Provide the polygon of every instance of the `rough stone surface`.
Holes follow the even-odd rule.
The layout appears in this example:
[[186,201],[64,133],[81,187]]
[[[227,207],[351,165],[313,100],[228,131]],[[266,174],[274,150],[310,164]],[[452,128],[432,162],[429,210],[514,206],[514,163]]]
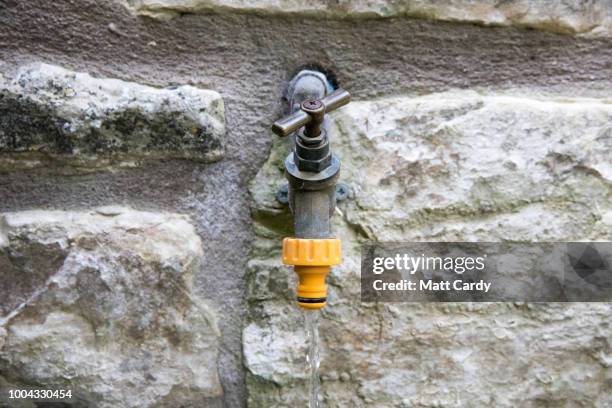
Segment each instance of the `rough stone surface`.
[[160,89],[115,79],[99,78],[46,64],[23,67],[11,82],[0,83],[0,168],[13,170],[22,166],[29,167],[46,163],[51,159],[68,159],[73,165],[92,166],[116,162],[133,166],[139,159],[154,158],[185,158],[209,161],[220,159],[223,153],[223,139],[225,135],[224,102],[218,93],[189,86]]
[[[241,346],[243,315],[247,309],[243,301],[247,255],[254,239],[247,186],[267,157],[275,136],[269,131],[270,124],[282,115],[284,106],[280,100],[289,79],[302,65],[315,63],[328,69],[357,100],[406,95],[419,95],[451,89],[502,90],[551,97],[559,95],[609,97],[612,86],[612,49],[608,38],[591,39],[512,27],[493,27],[411,18],[324,19],[317,16],[277,14],[218,12],[207,14],[181,14],[179,18],[163,21],[134,15],[116,0],[45,1],[0,0],[0,71],[5,79],[13,79],[22,65],[43,61],[102,78],[115,78],[162,88],[186,84],[219,92],[225,101],[227,124],[226,153],[222,160],[208,165],[192,161],[155,160],[134,168],[111,168],[103,171],[66,175],[54,168],[46,167],[3,174],[0,178],[0,211],[15,211],[35,208],[77,210],[118,203],[145,210],[189,214],[206,246],[203,264],[197,272],[193,291],[211,301],[211,306],[224,314],[218,323],[222,333],[219,369],[226,407],[244,407],[246,397]],[[304,41],[304,32],[309,33],[309,41]],[[346,379],[347,373],[336,373]]]
[[[354,102],[334,113],[330,131],[332,147],[342,160],[341,180],[349,184],[352,197],[341,203],[333,220],[335,235],[343,240],[343,264],[330,274],[330,297],[319,323],[322,345],[322,387],[326,407],[491,406],[610,406],[609,368],[612,357],[611,304],[594,304],[360,304],[360,244],[365,241],[507,241],[612,240],[612,167],[612,105],[609,99],[537,98],[529,96],[453,91],[412,98],[396,97]],[[293,301],[295,280],[291,269],[280,265],[280,238],[292,235],[288,210],[276,202],[273,195],[284,181],[281,164],[288,147],[285,141],[276,144],[269,159],[251,185],[257,238],[247,267],[249,315],[243,338],[250,407],[297,406],[306,401],[305,334],[303,320]]]
[[610,36],[612,32],[612,3],[608,0],[582,1],[567,0],[559,1],[542,1],[518,0],[504,1],[440,0],[436,1],[410,0],[391,1],[387,0],[348,0],[333,2],[322,0],[309,1],[301,0],[195,0],[125,0],[126,4],[138,14],[161,18],[171,18],[183,13],[198,13],[230,10],[235,11],[274,14],[302,14],[316,16],[348,18],[406,16],[450,21],[467,22],[488,25],[514,25],[560,32],[586,34],[592,36]]
[[0,290],[0,383],[15,388],[26,386],[72,390],[74,406],[93,407],[166,407],[214,405],[223,395],[217,372],[217,357],[220,337],[214,313],[194,294],[192,279],[203,257],[202,242],[186,217],[174,214],[140,212],[118,207],[108,207],[90,212],[32,211],[5,213],[0,219],[0,278],[3,284]]

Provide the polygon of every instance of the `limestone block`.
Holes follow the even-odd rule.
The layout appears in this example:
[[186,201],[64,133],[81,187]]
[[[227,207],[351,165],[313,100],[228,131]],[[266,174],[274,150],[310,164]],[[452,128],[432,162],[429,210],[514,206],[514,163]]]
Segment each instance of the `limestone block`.
[[132,166],[145,159],[176,158],[210,161],[221,159],[224,151],[225,117],[223,100],[218,93],[190,86],[161,89],[116,79],[94,77],[86,73],[76,72],[43,63],[22,67],[14,79],[0,82],[0,170],[12,170],[53,163],[74,165],[86,168],[114,164]]
[[0,382],[16,387],[30,385],[53,389],[70,389],[74,393],[72,403],[98,407],[130,407],[190,406],[218,398],[223,394],[216,369],[220,335],[215,314],[193,291],[192,280],[203,255],[202,243],[188,219],[176,214],[142,212],[115,206],[90,212],[32,211],[5,213],[0,220],[0,301]]
[[584,34],[595,37],[609,37],[612,32],[612,4],[607,0],[599,0],[586,2],[569,0],[557,1],[544,1],[514,0],[501,2],[488,0],[475,1],[469,0],[440,0],[436,1],[418,0],[402,0],[398,1],[380,0],[347,0],[332,2],[321,0],[309,1],[301,0],[125,0],[125,4],[136,13],[159,18],[171,18],[183,13],[194,13],[230,11],[276,14],[286,13],[335,18],[393,17],[404,16],[449,21],[474,23],[486,25],[520,26],[566,33]]

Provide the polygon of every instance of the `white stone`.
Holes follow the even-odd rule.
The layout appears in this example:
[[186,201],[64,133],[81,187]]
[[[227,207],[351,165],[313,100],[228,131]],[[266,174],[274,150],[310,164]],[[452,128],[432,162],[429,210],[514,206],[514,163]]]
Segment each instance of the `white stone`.
[[[107,209],[88,212],[28,211],[3,214],[0,223],[6,244],[0,251],[0,267],[5,270],[2,278],[22,281],[11,294],[3,293],[4,312],[0,318],[0,373],[11,373],[5,380],[17,387],[22,384],[40,384],[52,389],[69,389],[93,407],[151,407],[188,405],[223,396],[217,370],[217,359],[220,335],[215,314],[192,290],[193,275],[199,269],[203,255],[202,242],[187,218],[176,214],[141,212],[127,208],[109,213]],[[48,258],[57,259],[52,270]],[[36,253],[45,253],[45,257],[29,257]]]
[[403,16],[473,23],[486,25],[521,26],[561,32],[583,34],[593,36],[610,36],[612,32],[612,6],[608,0],[599,0],[587,2],[578,2],[571,0],[540,2],[525,0],[512,0],[503,2],[463,0],[443,0],[439,1],[413,0],[390,1],[386,0],[369,1],[363,0],[346,0],[335,2],[320,0],[308,1],[298,0],[124,0],[128,7],[139,14],[160,18],[171,18],[183,13],[195,13],[228,11],[281,14],[285,13],[338,18],[383,17]]
[[443,239],[459,238],[468,240],[501,239],[563,240],[570,238],[607,238],[608,232],[587,230],[593,218],[611,205],[606,196],[612,179],[607,171],[612,150],[610,127],[612,120],[612,103],[588,99],[539,100],[503,95],[489,96],[463,90],[414,98],[393,98],[353,103],[337,114],[333,131],[334,147],[343,162],[343,176],[356,192],[356,198],[340,208],[349,223],[359,225],[373,238],[383,240],[416,240],[437,236]]
[[145,159],[176,158],[210,161],[219,160],[224,153],[225,121],[224,102],[217,92],[187,85],[162,89],[112,78],[96,78],[86,73],[76,72],[48,64],[34,64],[21,67],[14,80],[0,81],[0,108],[6,113],[0,121],[0,167],[9,171],[48,163],[50,159],[80,167],[98,167],[112,164],[117,165],[132,166]]

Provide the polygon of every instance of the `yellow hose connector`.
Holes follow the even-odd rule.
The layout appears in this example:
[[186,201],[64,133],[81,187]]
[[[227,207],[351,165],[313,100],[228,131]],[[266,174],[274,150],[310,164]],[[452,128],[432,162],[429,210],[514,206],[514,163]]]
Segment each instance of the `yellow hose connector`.
[[307,309],[318,309],[322,308],[326,305],[327,295],[327,289],[326,278],[331,269],[331,265],[337,265],[341,263],[341,243],[339,239],[309,239],[285,238],[283,241],[283,263],[287,265],[294,265],[294,271],[298,274],[299,280],[297,291],[297,301],[300,306]]

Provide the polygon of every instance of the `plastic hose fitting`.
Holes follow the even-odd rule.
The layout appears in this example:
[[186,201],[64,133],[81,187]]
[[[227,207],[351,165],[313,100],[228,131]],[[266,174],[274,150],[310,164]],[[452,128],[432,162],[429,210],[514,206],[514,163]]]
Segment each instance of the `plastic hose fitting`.
[[285,238],[283,241],[283,263],[287,265],[293,265],[299,279],[297,290],[297,301],[299,306],[308,309],[318,309],[322,308],[326,305],[327,297],[327,289],[326,278],[333,265],[337,265],[341,263],[341,244],[339,239],[311,239]]

